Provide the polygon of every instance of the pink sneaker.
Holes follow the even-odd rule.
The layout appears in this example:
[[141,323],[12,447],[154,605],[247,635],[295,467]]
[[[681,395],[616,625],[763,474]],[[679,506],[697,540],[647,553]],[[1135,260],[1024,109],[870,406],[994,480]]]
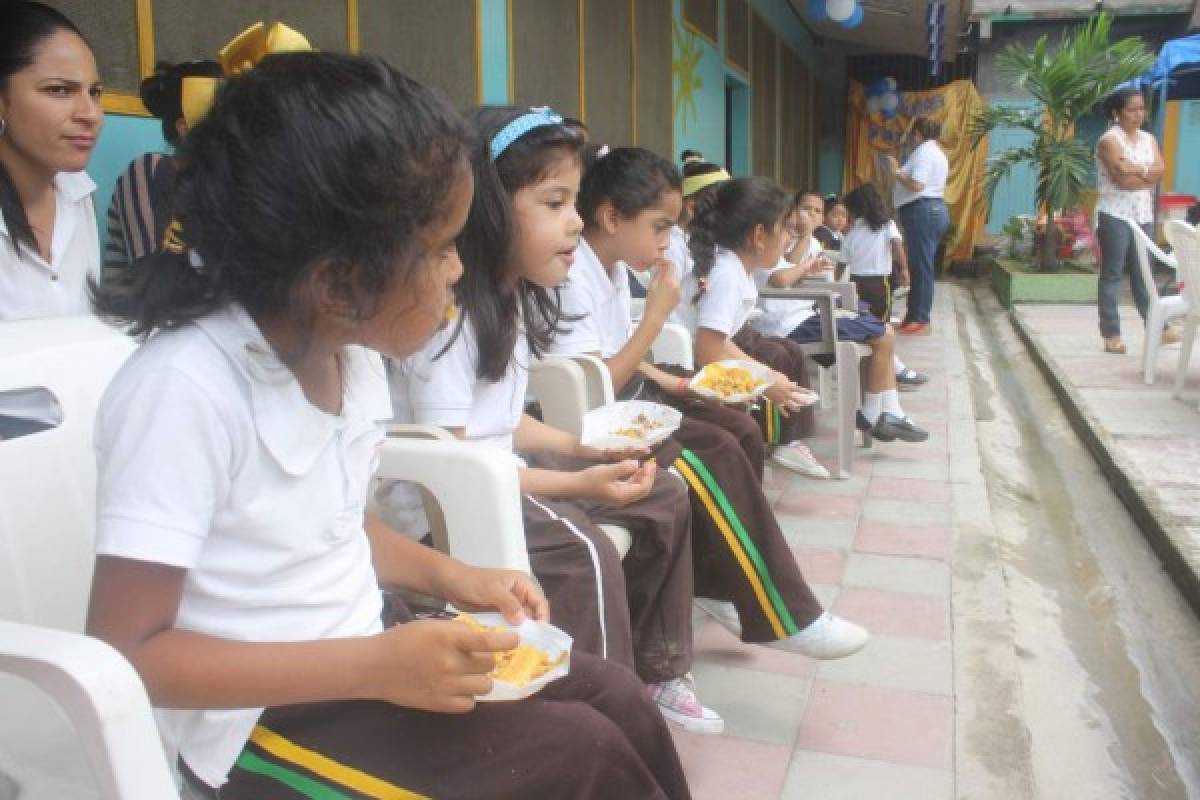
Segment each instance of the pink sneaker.
[[704,734],[720,734],[724,727],[723,719],[715,712],[701,705],[695,693],[692,677],[690,673],[681,678],[649,685],[651,697],[657,705],[664,718],[679,725],[688,732]]

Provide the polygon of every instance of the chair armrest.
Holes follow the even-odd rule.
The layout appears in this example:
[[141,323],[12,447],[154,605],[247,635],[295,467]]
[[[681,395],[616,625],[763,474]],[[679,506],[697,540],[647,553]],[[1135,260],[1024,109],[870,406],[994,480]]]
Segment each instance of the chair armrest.
[[614,393],[607,365],[599,358],[588,355],[560,356],[551,355],[535,361],[530,370],[530,387],[542,409],[543,421],[552,426],[576,435],[582,433],[582,417],[588,411],[614,402]]
[[666,322],[651,348],[651,358],[656,363],[674,364],[690,371],[694,368],[694,359],[692,341],[689,331],[683,326],[676,323]]
[[456,559],[477,566],[514,569],[531,573],[523,529],[517,461],[511,453],[475,443],[389,436],[382,446],[376,479],[386,482],[409,481],[420,485],[436,499],[445,519],[445,541],[441,543],[435,530],[435,545]]
[[813,300],[818,307],[820,318],[822,339],[821,343],[822,349],[818,352],[835,354],[837,341],[833,301],[834,295],[840,292],[830,288],[833,284],[820,287],[805,286],[782,289],[778,288],[767,288],[760,290],[759,297],[766,299],[804,299]]
[[179,797],[173,774],[169,768],[145,689],[136,671],[120,653],[101,640],[75,633],[0,620],[0,671],[24,678],[43,690],[61,707],[81,739],[103,797],[124,800],[147,800]]

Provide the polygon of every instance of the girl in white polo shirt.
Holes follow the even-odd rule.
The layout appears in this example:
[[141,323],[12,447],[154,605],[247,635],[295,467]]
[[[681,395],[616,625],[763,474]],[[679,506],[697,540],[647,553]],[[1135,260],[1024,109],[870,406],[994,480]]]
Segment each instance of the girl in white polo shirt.
[[[457,289],[463,312],[461,324],[441,335],[399,370],[393,391],[406,397],[416,422],[445,426],[468,440],[517,450],[524,462],[520,473],[526,536],[533,570],[554,606],[554,621],[574,635],[578,648],[631,664],[647,683],[664,716],[698,733],[720,733],[724,721],[699,703],[688,675],[692,654],[690,512],[685,484],[660,466],[669,466],[675,457],[661,450],[642,465],[646,450],[611,454],[582,446],[578,438],[523,414],[530,360],[545,351],[556,328],[565,327],[556,291],[566,278],[582,227],[574,205],[580,178],[581,137],[549,109],[481,108],[472,117],[482,145],[473,161],[476,192],[469,221],[458,243],[466,272]],[[633,545],[622,560],[599,524],[618,524],[633,533]]]
[[[743,640],[824,659],[842,657],[863,647],[868,635],[859,627],[824,613],[803,577],[761,487],[765,453],[757,424],[743,411],[705,402],[686,389],[691,375],[681,368],[647,363],[650,347],[679,298],[673,263],[664,260],[670,231],[682,207],[680,174],[670,162],[642,148],[615,148],[599,159],[593,154],[582,181],[578,205],[585,228],[561,298],[569,330],[557,332],[550,350],[564,355],[592,354],[605,360],[618,395],[669,404],[686,415],[672,439],[683,448],[672,465],[687,481],[692,508],[692,548],[698,603]],[[623,290],[626,265],[637,272],[653,272],[643,316],[636,327],[632,324],[629,297]]]
[[182,146],[175,202],[184,242],[136,264],[135,290],[102,295],[99,310],[150,338],[117,374],[99,410],[97,560],[87,628],[129,657],[148,688],[168,750],[196,795],[234,800],[281,800],[294,797],[588,797],[687,798],[688,791],[667,730],[636,677],[619,665],[576,652],[568,675],[527,701],[476,706],[475,698],[489,690],[495,653],[516,645],[515,635],[430,619],[383,627],[381,585],[445,597],[461,608],[498,609],[511,621],[549,614],[543,594],[525,574],[471,567],[407,540],[364,511],[367,489],[390,405],[380,354],[403,359],[441,325],[461,266],[454,247],[473,194],[465,127],[447,102],[376,59],[317,53],[273,55],[224,84],[211,111]]
[[768,444],[772,463],[807,476],[829,476],[799,439],[812,431],[811,396],[803,391],[807,381],[806,357],[800,346],[784,338],[761,335],[746,324],[759,298],[753,272],[775,267],[783,255],[789,237],[784,224],[791,205],[788,196],[771,181],[763,178],[740,178],[713,184],[696,193],[695,215],[689,225],[689,249],[693,259],[693,270],[683,281],[682,296],[674,319],[692,332],[696,368],[724,359],[747,359],[761,361],[773,370],[775,382],[752,411]]
[[900,231],[885,210],[882,198],[873,184],[864,184],[846,195],[845,202],[852,221],[844,239],[841,251],[845,259],[850,280],[856,284],[860,300],[866,303],[871,313],[885,322],[890,321],[893,292],[892,277],[894,264],[899,287],[907,287],[910,282],[909,268]]

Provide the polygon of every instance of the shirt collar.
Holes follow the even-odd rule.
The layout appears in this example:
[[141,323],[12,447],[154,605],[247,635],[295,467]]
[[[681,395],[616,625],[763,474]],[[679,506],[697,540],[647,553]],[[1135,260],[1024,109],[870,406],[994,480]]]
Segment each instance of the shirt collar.
[[[96,185],[86,172],[69,173],[61,172],[54,177],[55,189],[60,201],[72,204],[78,203],[95,191]],[[4,215],[0,213],[0,235],[10,239],[11,237]]]
[[250,388],[253,415],[260,440],[283,470],[292,476],[303,476],[311,470],[332,438],[340,431],[346,430],[355,434],[374,427],[376,422],[390,418],[391,406],[384,366],[378,356],[358,347],[347,348],[343,355],[343,407],[340,415],[324,413],[309,402],[295,376],[274,351],[250,316],[241,306],[232,305],[200,319],[195,323],[230,360],[247,381]]
[[620,262],[615,263],[611,271],[603,265],[586,239],[581,236],[576,250],[577,256],[576,262],[586,269],[595,271],[598,276],[602,276],[605,282],[615,285],[616,281],[615,276],[619,271],[623,273],[624,269]]

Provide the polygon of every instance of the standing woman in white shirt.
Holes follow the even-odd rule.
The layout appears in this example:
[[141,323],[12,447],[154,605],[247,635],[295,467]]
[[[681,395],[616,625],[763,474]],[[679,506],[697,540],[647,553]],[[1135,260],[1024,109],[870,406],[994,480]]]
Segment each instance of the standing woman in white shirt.
[[[1106,352],[1120,354],[1127,352],[1122,340],[1118,307],[1123,273],[1128,272],[1134,301],[1139,314],[1145,319],[1149,287],[1144,286],[1140,270],[1137,265],[1133,234],[1125,220],[1131,219],[1153,237],[1153,193],[1166,168],[1155,136],[1141,129],[1146,117],[1145,102],[1140,90],[1125,87],[1112,93],[1102,106],[1111,126],[1098,140],[1095,152],[1097,180],[1096,230],[1101,257],[1098,297],[1099,326]],[[1182,337],[1173,327],[1163,333],[1163,343],[1174,343]]]
[[901,334],[923,333],[929,325],[935,285],[935,261],[938,248],[950,225],[949,213],[944,198],[948,172],[948,161],[937,140],[941,132],[941,124],[927,117],[918,117],[913,121],[912,136],[916,146],[902,167],[892,155],[887,158],[896,180],[893,195],[893,204],[901,226],[911,274],[911,290],[908,298],[907,313],[899,328]]
[[[97,553],[87,630],[117,648],[137,669],[149,692],[167,751],[194,795],[225,800],[282,800],[297,797],[555,797],[688,798],[686,783],[667,728],[636,677],[618,664],[573,652],[569,674],[523,702],[476,704],[491,689],[495,655],[517,645],[517,636],[443,620],[410,620],[385,628],[380,587],[405,588],[446,599],[459,608],[500,610],[511,623],[548,617],[547,601],[529,575],[468,566],[401,536],[364,508],[391,404],[380,354],[399,360],[414,352],[443,322],[462,268],[454,243],[471,207],[470,139],[461,118],[444,99],[375,58],[309,52],[272,55],[226,83],[181,148],[174,203],[181,229],[167,250],[134,263],[134,281],[101,293],[101,309],[149,338],[114,377],[98,412]],[[402,602],[391,610],[410,618]]]
[[97,228],[91,196],[95,186],[84,171],[104,121],[100,103],[102,89],[93,52],[75,25],[61,13],[41,3],[15,0],[0,4],[0,321],[87,313],[87,280],[99,275],[100,260]]

